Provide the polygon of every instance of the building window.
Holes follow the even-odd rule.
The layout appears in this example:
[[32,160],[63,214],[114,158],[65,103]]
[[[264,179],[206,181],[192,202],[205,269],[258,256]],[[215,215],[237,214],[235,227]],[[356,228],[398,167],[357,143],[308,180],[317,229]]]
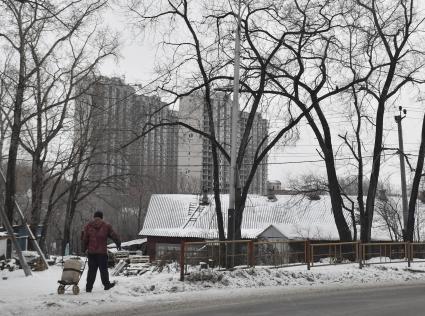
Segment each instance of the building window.
[[166,259],[170,260],[173,259],[177,259],[179,258],[180,248],[180,244],[159,243],[157,243],[156,246],[156,259]]

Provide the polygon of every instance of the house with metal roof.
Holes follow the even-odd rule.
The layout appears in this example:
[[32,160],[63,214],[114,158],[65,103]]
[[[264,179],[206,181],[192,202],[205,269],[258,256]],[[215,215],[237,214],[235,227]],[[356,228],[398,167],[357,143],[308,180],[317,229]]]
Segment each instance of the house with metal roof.
[[[297,195],[278,195],[273,199],[259,195],[249,195],[244,212],[241,230],[242,239],[307,239],[325,241],[340,240],[332,212],[330,197],[322,194],[319,199],[311,199],[305,196]],[[180,241],[197,241],[218,239],[218,233],[214,199],[211,194],[203,198],[197,195],[169,194],[156,194],[151,197],[143,227],[138,235],[147,238],[147,251],[152,259],[157,258],[160,254],[179,251]],[[227,235],[227,223],[228,195],[221,195],[221,200],[225,232]],[[347,223],[352,224],[350,212],[344,211]],[[374,230],[375,235],[379,232]],[[378,239],[382,237],[373,236]]]
[[[242,222],[241,233],[243,239],[308,239],[316,241],[339,241],[339,236],[332,211],[330,197],[326,195],[318,195],[313,197],[301,195],[278,195],[271,197],[256,195],[249,195],[247,200]],[[204,196],[183,194],[158,194],[152,195],[148,208],[143,227],[139,234],[142,238],[147,238],[147,251],[152,259],[158,258],[162,254],[173,252],[179,253],[181,241],[218,240],[218,233],[214,199],[213,195]],[[401,241],[401,213],[399,196],[389,196],[384,199],[378,196],[375,202],[375,213],[372,228],[372,241]],[[418,200],[417,207],[417,230],[414,240],[421,241],[425,240],[425,201]],[[227,234],[227,223],[228,195],[221,195],[221,206],[223,215],[225,234]],[[353,231],[352,214],[344,209],[344,215],[348,224]],[[351,195],[349,203],[356,203],[357,197]],[[358,237],[360,233],[360,228],[356,222]]]

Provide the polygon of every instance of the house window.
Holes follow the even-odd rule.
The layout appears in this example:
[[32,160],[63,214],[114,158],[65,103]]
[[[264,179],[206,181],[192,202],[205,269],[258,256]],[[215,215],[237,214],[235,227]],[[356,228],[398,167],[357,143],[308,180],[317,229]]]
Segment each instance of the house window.
[[155,256],[157,260],[164,260],[168,261],[168,260],[172,261],[178,259],[180,254],[180,244],[159,243],[158,244],[157,242],[155,251],[156,255]]

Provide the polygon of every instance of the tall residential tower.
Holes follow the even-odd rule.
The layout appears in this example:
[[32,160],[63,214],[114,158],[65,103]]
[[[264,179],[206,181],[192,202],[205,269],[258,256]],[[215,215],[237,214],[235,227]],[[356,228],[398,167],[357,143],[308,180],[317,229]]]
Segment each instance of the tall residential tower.
[[[203,189],[211,191],[213,187],[213,163],[211,145],[209,140],[185,128],[179,128],[178,166],[179,188],[181,192],[199,192]],[[231,133],[231,115],[232,101],[228,94],[219,92],[214,95],[212,108],[216,138],[221,145],[230,153]],[[209,133],[209,123],[206,104],[202,95],[191,95],[180,99],[178,116],[180,121],[205,132]],[[268,122],[258,112],[255,116],[249,142],[245,151],[245,155],[240,172],[241,185],[244,185],[251,169],[256,150],[268,132]],[[267,168],[267,157],[259,166],[250,187],[249,193],[266,194]],[[223,193],[227,193],[229,188],[229,173],[230,165],[219,153],[219,171],[220,189]],[[249,113],[240,111],[238,141],[239,143],[247,121]],[[262,145],[263,149],[267,144],[266,143]]]
[[177,185],[177,157],[178,137],[177,126],[164,126],[156,128],[141,138],[136,138],[153,125],[165,121],[176,121],[177,112],[171,111],[158,97],[149,97],[137,94],[135,89],[118,78],[110,78],[102,77],[92,85],[86,96],[77,101],[76,108],[76,116],[82,112],[88,113],[91,108],[89,123],[92,134],[91,141],[96,153],[91,164],[90,175],[94,178],[106,178],[113,175],[118,177],[127,185],[136,185],[141,184],[141,179],[145,185],[157,186],[157,192],[175,192]]

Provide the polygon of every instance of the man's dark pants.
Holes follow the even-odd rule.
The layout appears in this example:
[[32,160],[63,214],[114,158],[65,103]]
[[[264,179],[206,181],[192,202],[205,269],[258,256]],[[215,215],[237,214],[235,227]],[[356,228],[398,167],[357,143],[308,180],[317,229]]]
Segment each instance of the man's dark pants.
[[105,254],[88,254],[88,272],[87,277],[86,290],[92,290],[96,278],[97,270],[99,268],[102,283],[105,287],[110,284],[109,280],[108,267],[108,256]]

